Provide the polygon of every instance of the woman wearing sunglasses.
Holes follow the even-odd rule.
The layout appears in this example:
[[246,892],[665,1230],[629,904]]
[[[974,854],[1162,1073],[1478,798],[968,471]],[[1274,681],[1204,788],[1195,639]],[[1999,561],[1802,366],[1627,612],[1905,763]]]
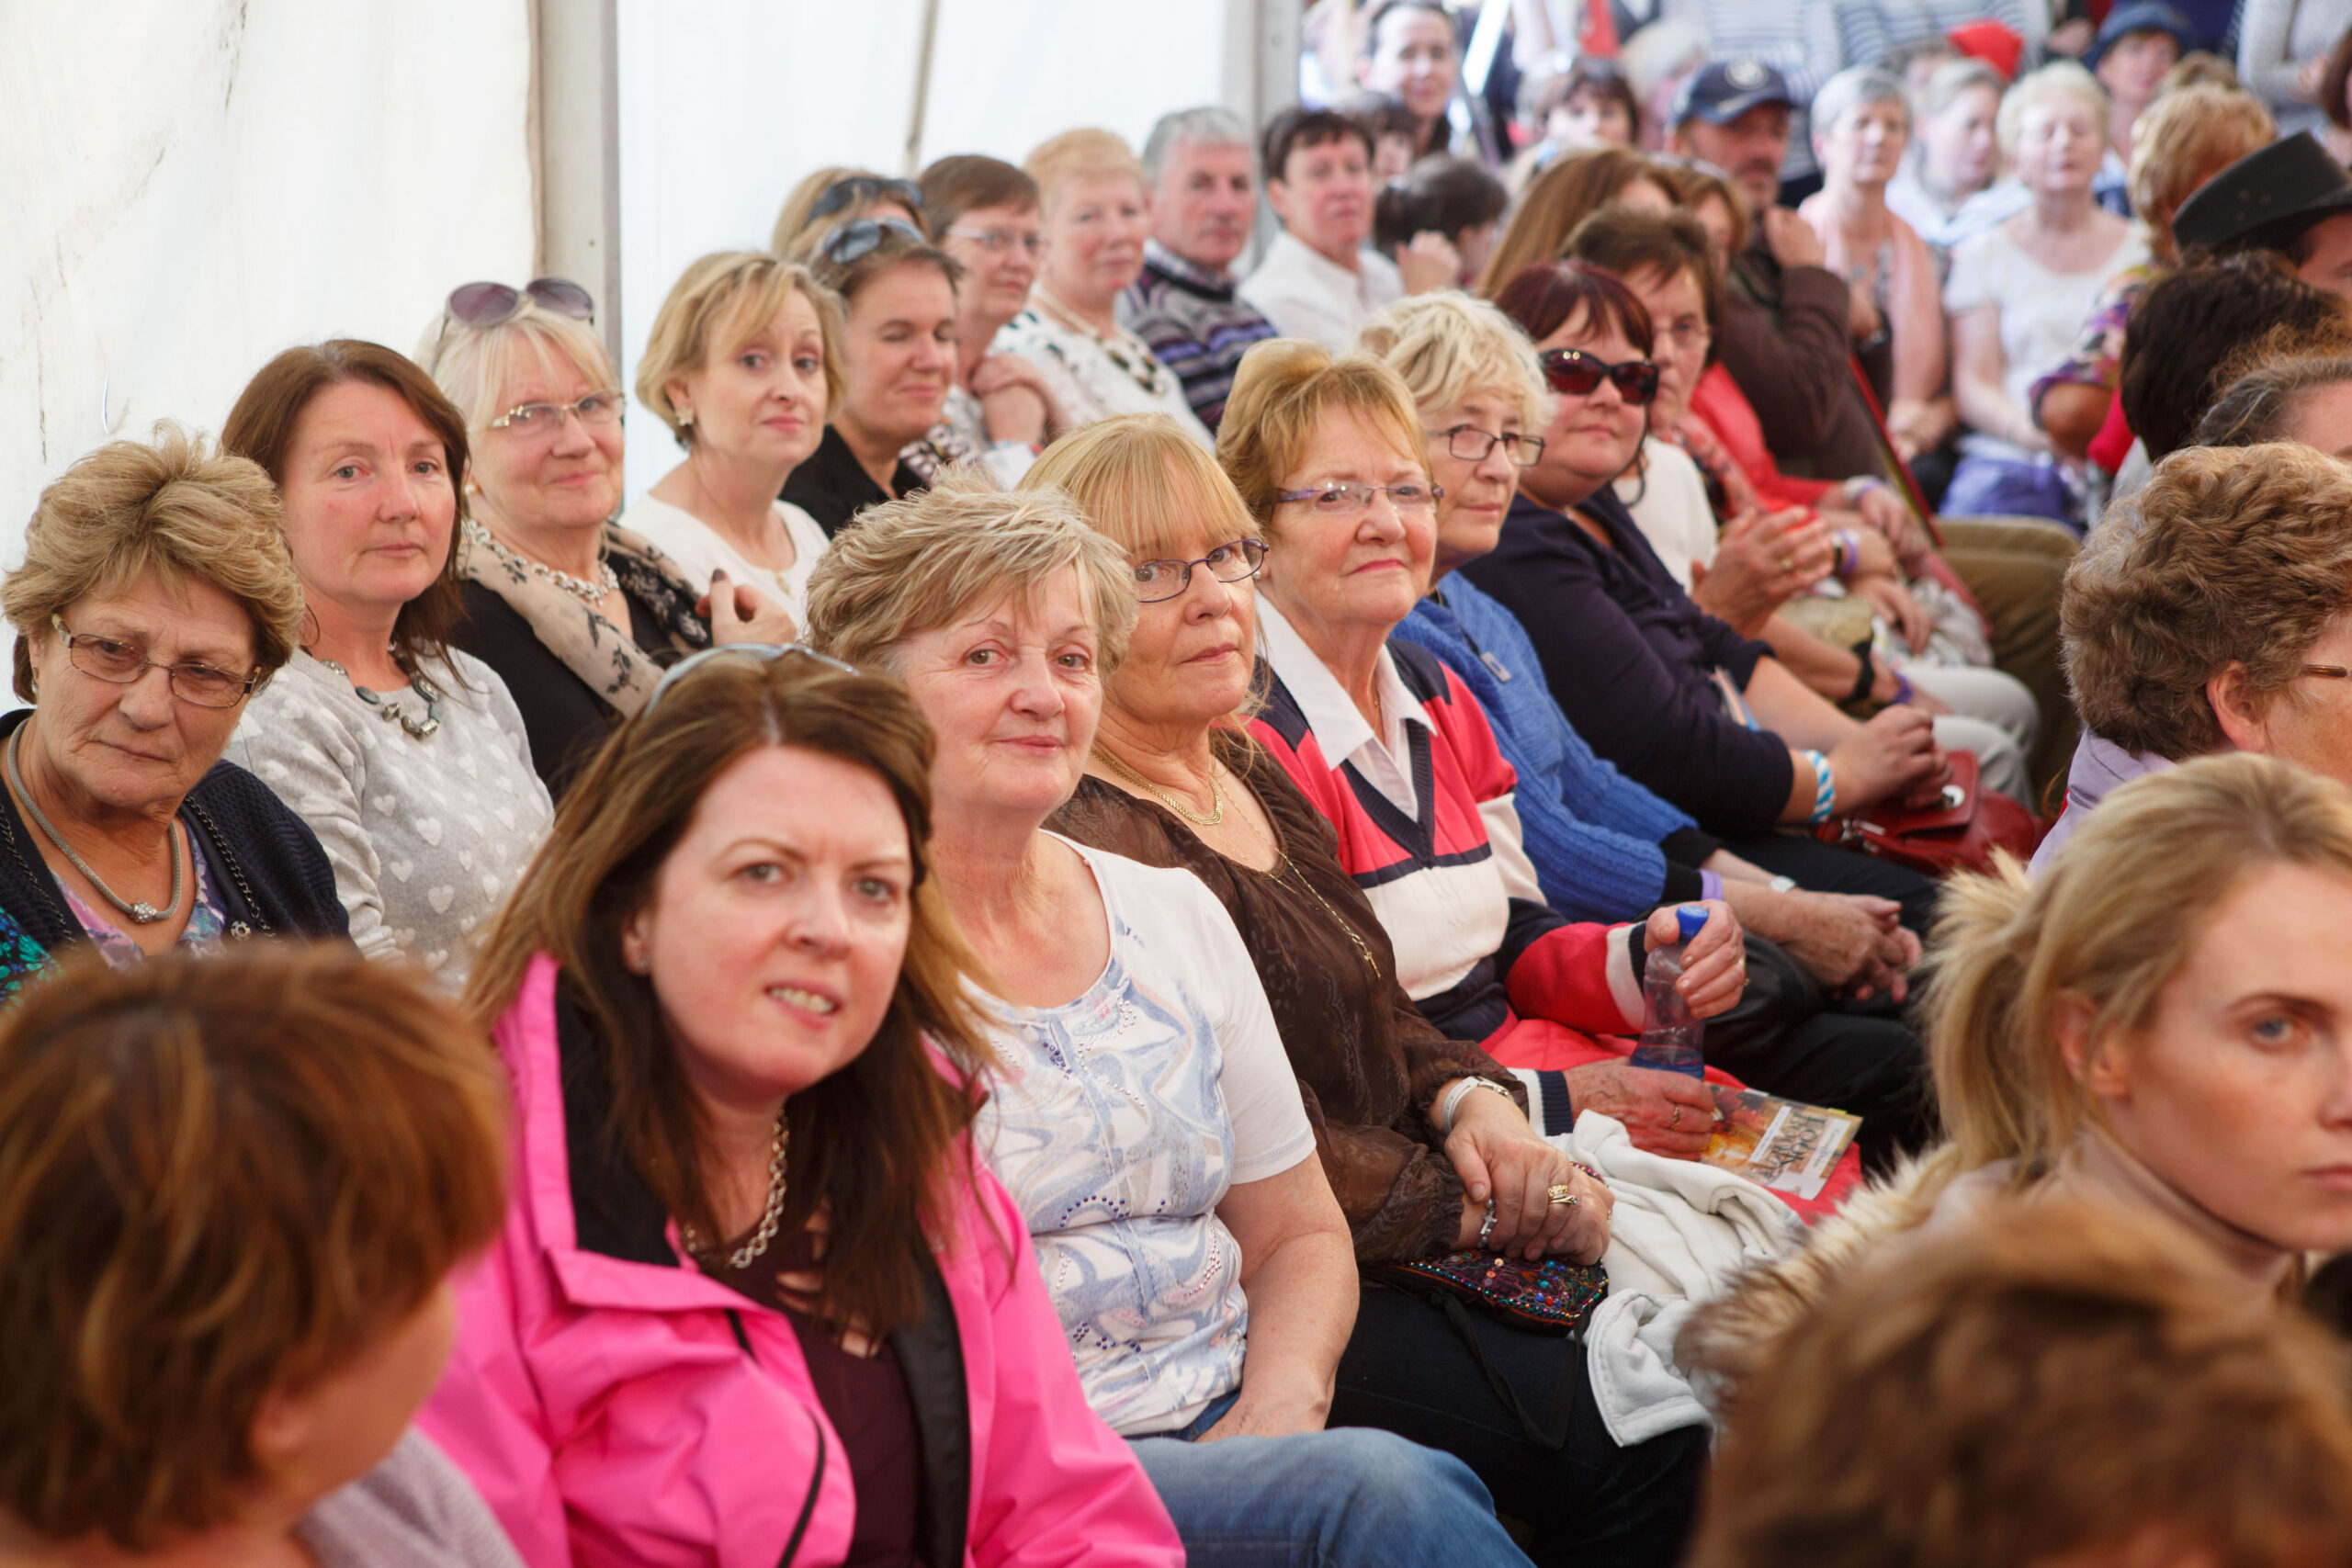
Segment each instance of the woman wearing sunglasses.
[[829,536],[838,533],[860,510],[925,488],[940,469],[972,456],[961,438],[940,423],[957,362],[957,291],[963,269],[911,222],[880,215],[854,218],[823,231],[807,251],[811,275],[842,299],[845,316],[839,333],[841,390],[815,451],[783,490],[785,501],[806,511]]
[[[471,283],[453,292],[420,357],[466,421],[471,447],[457,562],[464,613],[451,640],[500,673],[522,714],[538,773],[559,794],[615,722],[640,707],[663,666],[711,643],[713,627],[697,604],[708,592],[708,572],[690,581],[675,559],[615,521],[623,495],[622,390],[600,335],[593,328],[593,305],[585,290],[565,279],[539,278],[519,290],[500,283]],[[776,633],[763,619],[743,620],[733,595],[722,595],[718,630],[721,639]]]
[[0,998],[9,996],[69,947],[91,942],[121,966],[176,946],[206,950],[260,931],[340,938],[348,925],[325,854],[300,817],[250,773],[221,759],[252,694],[294,656],[303,595],[277,525],[277,500],[262,470],[165,426],[152,444],[117,441],[80,458],[41,493],[27,529],[24,562],[7,574],[0,605],[14,634],[14,693],[28,705],[0,720]]
[[462,986],[480,938],[546,831],[552,812],[518,708],[496,671],[447,642],[460,603],[453,556],[469,449],[465,420],[420,367],[387,347],[350,339],[284,351],[249,382],[228,416],[221,445],[267,470],[279,489],[282,533],[306,602],[299,642],[280,676],[247,703],[230,752],[305,819],[325,847],[354,939],[368,956],[407,955],[453,990]]
[[1694,605],[1663,565],[1610,486],[1634,458],[1658,385],[1648,312],[1616,277],[1580,262],[1553,262],[1528,268],[1495,301],[1534,342],[1555,400],[1541,461],[1526,469],[1495,550],[1463,566],[1463,575],[1514,614],[1532,637],[1552,694],[1578,734],[1625,773],[1679,807],[1740,857],[1815,890],[1880,895],[1903,904],[1905,925],[1924,937],[1933,905],[1933,884],[1897,867],[1773,829],[1825,821],[1838,812],[1939,789],[1949,772],[1928,715],[1897,705],[1860,725],[1802,683],[1769,650]]
[[493,1032],[516,1099],[515,1176],[503,1237],[461,1287],[457,1349],[420,1423],[470,1477],[533,1568],[660,1563],[1178,1564],[1182,1557],[1166,1512],[1127,1449],[1090,1412],[1016,1208],[976,1158],[969,1134],[988,1048],[960,977],[969,961],[928,879],[931,738],[902,686],[789,647],[717,649],[681,664],[589,766],[492,938],[466,1000]]
[[1118,322],[1118,299],[1143,272],[1148,202],[1141,166],[1122,139],[1105,130],[1078,130],[1052,138],[1033,150],[1023,166],[1039,189],[1045,243],[1028,307],[999,332],[992,349],[1028,361],[1043,377],[1065,431],[1118,413],[1165,412],[1206,450],[1214,440],[1190,407],[1181,380],[1143,341]]

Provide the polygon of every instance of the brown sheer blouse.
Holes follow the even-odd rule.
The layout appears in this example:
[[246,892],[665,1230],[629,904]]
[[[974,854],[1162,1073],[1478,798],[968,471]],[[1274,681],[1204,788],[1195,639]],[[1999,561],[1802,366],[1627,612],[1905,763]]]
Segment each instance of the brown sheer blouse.
[[[1360,1263],[1426,1257],[1453,1250],[1460,1226],[1464,1190],[1425,1112],[1441,1084],[1458,1077],[1486,1077],[1506,1084],[1523,1109],[1524,1097],[1512,1077],[1476,1044],[1448,1039],[1419,1013],[1396,980],[1392,945],[1368,901],[1336,858],[1336,839],[1329,826],[1273,761],[1248,736],[1220,729],[1214,739],[1220,755],[1262,806],[1289,860],[1263,874],[1218,853],[1167,808],[1089,775],[1047,827],[1080,842],[1157,866],[1183,868],[1196,874],[1225,905],[1248,945],[1300,1086],[1325,1169],[1349,1223]],[[1341,919],[1363,941],[1379,967],[1374,975]]]

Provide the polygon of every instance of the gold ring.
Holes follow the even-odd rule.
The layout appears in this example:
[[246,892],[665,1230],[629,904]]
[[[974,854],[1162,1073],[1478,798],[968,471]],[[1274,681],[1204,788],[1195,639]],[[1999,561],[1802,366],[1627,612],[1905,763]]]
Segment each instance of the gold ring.
[[1673,1107],[1670,1116],[1668,1125],[1669,1130],[1679,1129],[1679,1122],[1683,1109],[1682,1105],[1677,1104]]
[[1547,1192],[1549,1205],[1575,1207],[1582,1201],[1567,1184],[1552,1184]]

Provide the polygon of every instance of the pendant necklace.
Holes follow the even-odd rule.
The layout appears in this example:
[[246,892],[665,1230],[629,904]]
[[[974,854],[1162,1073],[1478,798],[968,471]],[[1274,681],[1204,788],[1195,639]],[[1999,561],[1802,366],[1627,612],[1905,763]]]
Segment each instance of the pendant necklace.
[[172,885],[168,906],[160,909],[143,900],[127,901],[115,893],[91,868],[50,822],[25,787],[18,768],[18,745],[23,732],[21,728],[9,737],[6,756],[7,782],[27,809],[37,828],[103,898],[119,912],[138,924],[152,924],[164,919],[177,908],[182,897],[186,869],[183,843],[175,824],[168,829],[172,861]]

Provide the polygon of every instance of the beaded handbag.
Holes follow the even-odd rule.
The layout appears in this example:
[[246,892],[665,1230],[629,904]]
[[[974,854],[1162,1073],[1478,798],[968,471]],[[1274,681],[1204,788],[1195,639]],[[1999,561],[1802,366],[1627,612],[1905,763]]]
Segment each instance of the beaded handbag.
[[1436,1258],[1381,1264],[1372,1275],[1379,1282],[1426,1300],[1460,1302],[1523,1331],[1559,1336],[1579,1333],[1608,1292],[1608,1273],[1602,1263],[1577,1264],[1554,1258],[1532,1261],[1487,1250],[1467,1249]]

